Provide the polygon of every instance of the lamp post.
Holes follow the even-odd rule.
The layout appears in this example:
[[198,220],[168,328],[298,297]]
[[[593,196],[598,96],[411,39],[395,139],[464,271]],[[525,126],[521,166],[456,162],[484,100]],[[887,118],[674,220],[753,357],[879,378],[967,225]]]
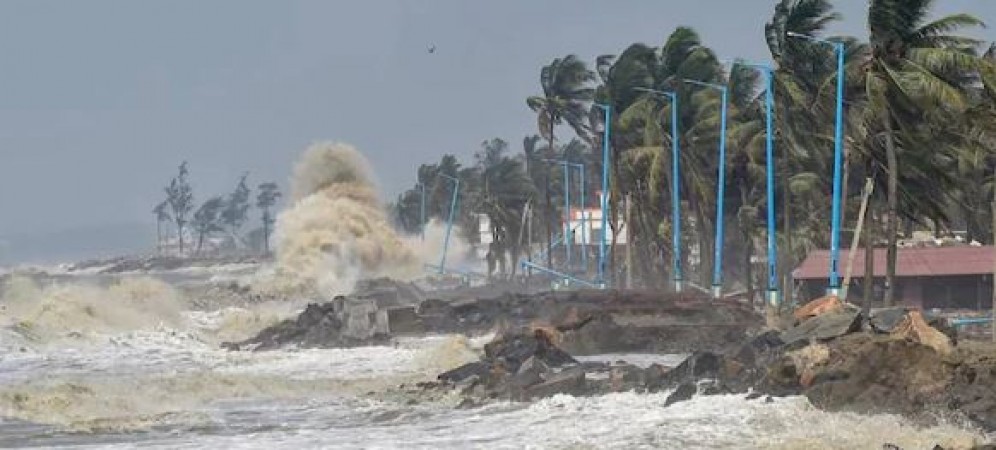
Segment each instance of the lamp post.
[[564,186],[565,208],[566,212],[565,217],[565,225],[563,237],[563,241],[567,247],[567,270],[569,273],[571,266],[571,251],[570,247],[574,245],[574,240],[570,224],[571,220],[570,189],[570,168],[576,168],[579,172],[579,209],[581,213],[582,244],[583,250],[581,254],[582,264],[587,271],[587,250],[586,252],[587,239],[585,236],[585,226],[586,222],[585,215],[585,192],[586,188],[585,179],[585,165],[582,163],[573,163],[566,160],[544,159],[544,161],[561,165],[564,167]]
[[841,206],[841,194],[843,126],[844,60],[845,46],[843,42],[836,42],[794,32],[788,32],[787,36],[832,46],[835,50],[837,59],[837,84],[835,122],[835,133],[833,185],[831,220],[831,235],[828,295],[836,296],[840,294],[839,265]]
[[[566,162],[570,166],[578,169],[579,173],[579,185],[580,189],[579,194],[579,202],[581,217],[581,237],[582,249],[581,258],[585,273],[588,271],[587,252],[587,243],[586,226],[587,222],[586,215],[586,204],[585,193],[586,189],[585,176],[586,166],[582,163],[574,163]],[[573,239],[571,239],[571,243],[573,244]]]
[[733,63],[751,67],[762,73],[765,83],[766,168],[767,225],[767,231],[768,307],[776,312],[780,304],[777,274],[777,249],[775,225],[775,198],[774,175],[775,171],[773,154],[774,148],[773,113],[773,69],[768,65],[738,61]]
[[680,194],[680,180],[678,118],[678,99],[676,93],[672,91],[662,91],[644,88],[635,88],[636,90],[653,94],[670,99],[672,105],[671,112],[671,126],[672,182],[671,192],[672,200],[672,212],[673,278],[675,292],[681,292],[683,277],[681,263],[681,235]]
[[714,252],[714,261],[712,287],[712,298],[718,299],[722,297],[722,251],[724,240],[724,206],[725,188],[726,130],[728,95],[728,88],[724,85],[703,82],[695,80],[682,79],[687,83],[719,90],[721,94],[721,118],[719,142],[719,154],[716,211],[716,224]]
[[604,114],[602,169],[602,193],[600,201],[601,217],[601,229],[599,247],[599,254],[596,283],[599,287],[606,288],[605,272],[606,258],[606,239],[608,206],[607,202],[609,186],[608,170],[610,162],[609,159],[609,145],[611,122],[611,106],[595,103],[594,106],[600,108]]
[[421,239],[423,242],[425,239],[425,229],[426,221],[425,223],[426,207],[426,188],[424,184],[420,182],[416,182],[416,186],[420,191],[420,218],[419,227]]
[[558,164],[562,166],[564,170],[563,190],[564,192],[565,206],[564,225],[562,229],[562,240],[565,246],[566,252],[566,261],[565,272],[570,272],[571,264],[571,246],[573,243],[570,239],[569,241],[571,208],[570,203],[570,164],[565,160],[558,160],[546,158],[543,160],[549,163]]
[[455,184],[454,185],[451,201],[451,205],[448,217],[444,241],[444,246],[439,267],[439,274],[443,274],[445,271],[445,266],[449,240],[457,206],[457,200],[460,184],[460,179],[441,173],[437,174],[451,181]]

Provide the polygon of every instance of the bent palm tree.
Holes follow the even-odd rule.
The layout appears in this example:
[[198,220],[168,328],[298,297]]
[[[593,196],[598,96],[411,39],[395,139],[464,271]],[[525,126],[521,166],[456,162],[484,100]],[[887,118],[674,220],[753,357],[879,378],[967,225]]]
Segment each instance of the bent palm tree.
[[[887,178],[887,208],[886,231],[888,242],[885,306],[892,305],[894,297],[897,248],[900,166],[900,152],[905,160],[913,158],[915,152],[927,150],[911,144],[914,140],[902,138],[911,136],[912,124],[922,123],[927,113],[936,118],[960,113],[967,105],[962,86],[951,74],[976,71],[979,61],[971,52],[980,42],[950,33],[963,28],[983,25],[980,20],[968,14],[951,15],[932,21],[926,20],[934,0],[871,0],[868,19],[872,52],[867,68],[865,84],[869,104],[866,117],[868,128],[879,132],[884,149]],[[938,173],[926,173],[927,180]]]

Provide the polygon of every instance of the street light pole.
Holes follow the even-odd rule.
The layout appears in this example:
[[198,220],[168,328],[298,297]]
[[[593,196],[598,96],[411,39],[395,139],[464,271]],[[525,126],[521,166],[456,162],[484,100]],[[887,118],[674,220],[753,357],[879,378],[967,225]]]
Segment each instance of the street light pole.
[[695,80],[683,79],[687,83],[719,90],[721,94],[721,118],[719,142],[719,153],[716,210],[716,223],[712,288],[712,295],[714,299],[722,298],[722,251],[724,244],[724,214],[726,146],[728,90],[725,85],[708,83]]
[[566,257],[565,274],[571,271],[572,262],[571,247],[573,244],[573,239],[569,239],[570,233],[571,204],[570,203],[570,169],[573,165],[566,160],[544,159],[546,162],[559,164],[563,166],[564,172],[563,191],[564,189],[565,206],[564,225],[562,229],[563,237],[562,239],[565,246]]
[[836,296],[840,295],[839,264],[840,234],[841,211],[842,207],[841,191],[843,128],[844,61],[845,46],[843,42],[830,41],[803,34],[788,31],[787,36],[804,39],[814,42],[833,46],[836,52],[837,64],[837,84],[835,120],[835,140],[833,166],[834,166],[831,220],[831,235],[828,295]]
[[444,174],[440,173],[439,176],[443,177],[455,183],[454,186],[451,201],[451,205],[448,217],[446,232],[445,231],[444,245],[439,268],[439,274],[443,274],[445,271],[445,266],[451,232],[457,206],[457,200],[460,184],[460,179]]
[[585,177],[585,165],[582,163],[567,163],[579,170],[579,182],[580,188],[579,197],[579,201],[581,217],[580,221],[581,225],[581,237],[582,249],[581,258],[585,273],[586,275],[588,270],[587,255],[587,245],[586,226],[587,222],[586,217],[586,211],[585,192],[586,188]]
[[603,146],[602,169],[602,193],[600,201],[601,217],[601,228],[599,248],[599,254],[596,284],[602,288],[606,287],[605,273],[606,257],[606,239],[608,207],[607,202],[609,186],[608,171],[610,162],[609,159],[609,145],[611,122],[611,106],[596,103],[595,106],[603,110],[604,114]]
[[636,88],[636,90],[654,94],[668,98],[671,102],[671,133],[672,179],[671,195],[672,199],[672,247],[673,279],[675,292],[681,292],[683,279],[681,260],[681,240],[680,185],[679,171],[680,167],[678,123],[678,98],[675,92],[669,91],[661,91],[644,88]]
[[765,83],[765,116],[766,138],[766,186],[767,208],[767,232],[768,306],[770,310],[777,311],[780,305],[780,298],[777,273],[777,253],[775,211],[774,152],[773,109],[773,71],[770,66],[763,64],[746,63],[739,61],[734,63],[754,68],[762,73]]

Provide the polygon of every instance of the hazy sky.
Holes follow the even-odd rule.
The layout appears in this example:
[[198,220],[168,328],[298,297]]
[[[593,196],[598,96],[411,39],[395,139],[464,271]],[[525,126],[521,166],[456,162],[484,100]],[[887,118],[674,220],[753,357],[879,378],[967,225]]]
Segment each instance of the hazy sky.
[[[721,57],[767,58],[761,31],[776,0],[555,0],[421,0],[257,1],[253,0],[169,1],[103,0],[73,1],[1,0],[0,13],[0,235],[154,220],[150,211],[181,160],[188,160],[198,199],[230,190],[241,172],[250,171],[253,184],[274,179],[285,186],[293,160],[311,141],[331,139],[353,143],[369,157],[388,199],[413,182],[415,165],[436,160],[445,152],[470,156],[487,137],[503,137],[517,149],[524,134],[535,132],[535,117],[525,105],[525,97],[538,92],[539,68],[556,57],[575,52],[590,61],[598,54],[617,53],[636,40],[657,45],[678,25],[692,25]],[[864,36],[865,0],[837,0],[837,8],[846,18],[831,31]],[[938,13],[969,11],[996,25],[996,0],[939,0]],[[432,43],[438,47],[433,55],[426,50]]]

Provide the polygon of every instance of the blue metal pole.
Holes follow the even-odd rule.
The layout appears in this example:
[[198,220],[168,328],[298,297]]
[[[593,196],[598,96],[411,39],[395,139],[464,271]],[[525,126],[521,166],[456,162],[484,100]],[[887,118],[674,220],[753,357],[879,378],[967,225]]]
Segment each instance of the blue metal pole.
[[606,286],[605,271],[606,267],[606,239],[608,206],[607,202],[609,187],[609,145],[611,121],[611,107],[604,105],[598,105],[604,112],[603,154],[602,161],[602,193],[600,201],[601,217],[601,233],[599,247],[599,257],[596,284],[603,288]]
[[439,268],[439,273],[441,274],[445,272],[445,266],[449,240],[457,206],[457,199],[460,183],[459,179],[443,174],[440,175],[454,182],[454,187],[451,200],[451,204],[444,241],[444,245]]
[[722,298],[722,271],[723,267],[722,250],[724,246],[724,211],[725,189],[725,174],[726,134],[728,91],[725,86],[717,86],[721,91],[721,117],[718,174],[716,221],[716,226],[714,252],[714,267],[712,289],[713,298]]
[[564,187],[565,207],[564,238],[566,254],[566,259],[565,272],[570,273],[572,264],[571,263],[571,248],[573,245],[573,240],[571,237],[570,215],[571,211],[570,202],[570,167],[568,162],[564,161],[563,163],[564,175]]
[[588,251],[587,232],[587,226],[585,192],[586,188],[585,177],[585,165],[582,163],[575,165],[578,167],[580,174],[580,200],[581,222],[581,233],[582,247],[583,251],[581,256],[585,274],[588,274],[588,266],[587,255]]
[[681,263],[681,225],[680,202],[679,157],[678,110],[678,98],[676,93],[668,93],[671,101],[672,168],[672,213],[673,265],[674,288],[676,292],[681,292],[683,277]]
[[835,42],[833,44],[837,54],[837,86],[835,124],[834,168],[831,228],[831,241],[828,295],[839,295],[839,250],[840,244],[841,196],[843,112],[844,68],[844,43]]
[[765,103],[766,113],[766,179],[767,213],[768,291],[768,299],[770,307],[777,309],[780,303],[777,274],[777,268],[775,205],[774,157],[773,110],[773,73],[769,67],[762,67],[761,69],[765,77],[766,85]]
[[839,266],[840,231],[841,211],[841,192],[843,128],[844,59],[845,43],[825,40],[801,33],[789,31],[786,35],[792,37],[800,38],[833,46],[835,50],[837,59],[837,84],[835,122],[834,164],[831,221],[831,237],[829,269],[828,295],[838,296],[840,292]]

